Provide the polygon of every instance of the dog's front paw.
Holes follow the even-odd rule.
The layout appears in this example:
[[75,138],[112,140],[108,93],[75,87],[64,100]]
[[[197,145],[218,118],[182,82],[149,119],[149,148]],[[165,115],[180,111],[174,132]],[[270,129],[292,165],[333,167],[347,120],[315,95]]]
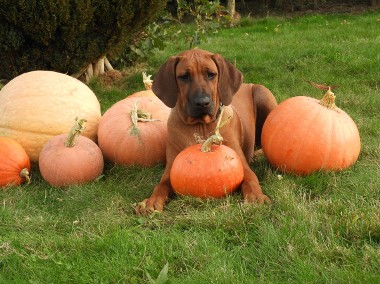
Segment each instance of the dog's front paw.
[[267,195],[263,194],[257,178],[256,177],[242,183],[241,187],[245,204],[250,204],[254,203],[263,204],[265,203],[270,204],[271,202],[270,198]]
[[271,202],[270,198],[266,195],[262,193],[258,194],[254,194],[252,191],[251,193],[245,194],[244,197],[244,203],[246,204],[250,204],[255,203],[262,204],[267,203],[265,204],[270,204]]
[[164,201],[157,199],[151,197],[140,202],[136,205],[135,206],[135,213],[138,215],[146,215],[151,214],[155,212],[162,212],[164,207]]

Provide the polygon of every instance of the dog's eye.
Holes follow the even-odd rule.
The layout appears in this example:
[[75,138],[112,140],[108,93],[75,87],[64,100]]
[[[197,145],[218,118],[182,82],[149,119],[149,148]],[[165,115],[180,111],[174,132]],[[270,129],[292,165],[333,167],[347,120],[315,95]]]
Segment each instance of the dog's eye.
[[188,73],[181,75],[178,76],[178,79],[185,82],[190,80],[190,74]]
[[207,75],[208,79],[212,80],[213,79],[216,77],[216,74],[211,72],[208,72]]

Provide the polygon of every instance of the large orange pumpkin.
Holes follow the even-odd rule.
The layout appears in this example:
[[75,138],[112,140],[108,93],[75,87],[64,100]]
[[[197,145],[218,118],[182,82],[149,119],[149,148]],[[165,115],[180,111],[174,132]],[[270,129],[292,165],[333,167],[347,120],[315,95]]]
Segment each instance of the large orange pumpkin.
[[121,165],[133,165],[150,166],[159,163],[165,162],[166,158],[167,120],[171,109],[166,106],[155,96],[144,96],[134,96],[128,97],[120,101],[115,104],[105,112],[100,121],[98,131],[98,143],[106,160]]
[[90,139],[84,136],[80,136],[80,134],[84,129],[83,124],[85,120],[77,120],[76,124],[71,130],[69,134],[64,134],[58,135],[50,139],[41,150],[39,157],[39,167],[42,177],[50,184],[58,187],[89,182],[95,179],[102,174],[104,166],[103,156],[100,149],[97,144]]
[[3,187],[10,185],[19,185],[25,182],[30,180],[29,175],[30,169],[31,167],[29,158],[26,152],[18,142],[13,139],[5,137],[0,137],[0,186]]
[[349,167],[357,161],[360,150],[360,138],[358,129],[356,125],[349,115],[335,105],[335,97],[329,88],[322,100],[319,100],[305,96],[299,96],[288,99],[281,103],[270,113],[265,122],[263,127],[261,140],[264,154],[268,161],[275,167],[285,172],[301,175],[305,175],[315,171],[323,170],[332,171],[344,169]]
[[27,153],[31,161],[37,162],[40,151],[46,142],[51,138],[57,135],[69,132],[75,117],[81,117],[87,119],[87,126],[83,134],[96,142],[97,129],[99,121],[101,117],[100,105],[98,99],[89,87],[80,81],[70,76],[56,72],[50,71],[32,71],[20,75],[8,82],[0,91],[0,132],[2,136],[6,136],[14,139],[21,144]]

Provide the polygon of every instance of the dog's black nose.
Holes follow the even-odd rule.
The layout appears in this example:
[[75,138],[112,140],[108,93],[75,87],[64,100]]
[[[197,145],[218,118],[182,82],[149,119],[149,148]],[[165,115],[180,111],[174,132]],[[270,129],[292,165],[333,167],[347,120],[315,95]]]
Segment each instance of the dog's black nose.
[[195,97],[193,103],[194,101],[194,105],[199,108],[206,108],[210,106],[211,101],[210,97],[206,96],[198,96],[200,97]]

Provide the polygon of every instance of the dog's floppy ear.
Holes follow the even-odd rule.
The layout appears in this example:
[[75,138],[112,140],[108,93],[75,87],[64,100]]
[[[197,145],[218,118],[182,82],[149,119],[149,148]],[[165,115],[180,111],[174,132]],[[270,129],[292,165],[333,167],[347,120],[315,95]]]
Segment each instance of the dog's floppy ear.
[[212,58],[216,64],[218,69],[218,91],[221,101],[224,105],[228,105],[231,103],[233,95],[237,92],[241,85],[243,81],[243,76],[241,72],[232,64],[224,59],[221,55],[217,54],[212,54]]
[[176,105],[178,90],[176,79],[176,73],[175,75],[176,66],[180,58],[172,56],[167,61],[167,62],[162,65],[159,69],[154,79],[152,89],[155,95],[163,101],[168,107],[172,108]]

